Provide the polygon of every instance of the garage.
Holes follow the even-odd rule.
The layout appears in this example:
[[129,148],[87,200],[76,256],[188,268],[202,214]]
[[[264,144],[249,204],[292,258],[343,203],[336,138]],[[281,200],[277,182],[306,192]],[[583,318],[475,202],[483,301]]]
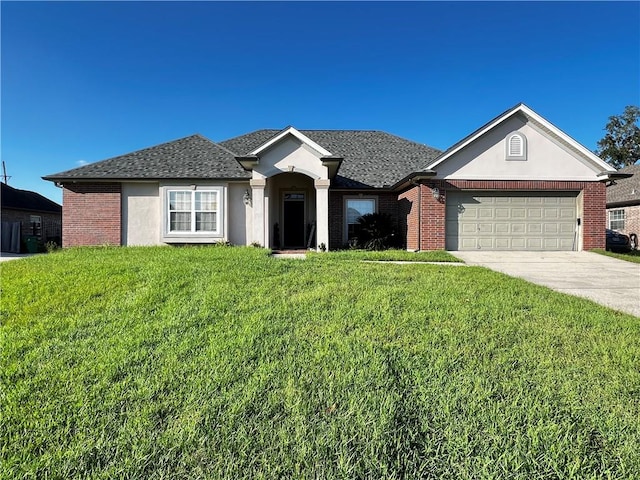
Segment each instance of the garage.
[[577,249],[576,227],[577,223],[576,192],[503,192],[451,191],[447,193],[446,212],[446,250],[534,250],[543,251],[564,250],[568,251]]

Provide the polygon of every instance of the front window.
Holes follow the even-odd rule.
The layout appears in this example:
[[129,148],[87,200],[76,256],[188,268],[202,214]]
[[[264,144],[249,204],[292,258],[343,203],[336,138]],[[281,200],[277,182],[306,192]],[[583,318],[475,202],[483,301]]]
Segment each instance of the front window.
[[173,190],[168,192],[168,212],[169,216],[168,223],[170,233],[219,233],[219,191],[203,191]]
[[41,216],[37,215],[31,215],[30,217],[31,235],[37,236],[40,237],[42,232],[42,221]]
[[346,213],[345,215],[346,221],[347,243],[357,238],[360,233],[360,225],[357,220],[364,215],[375,213],[376,209],[376,200],[373,198],[355,198],[351,199],[346,199],[345,204]]
[[617,210],[609,210],[609,227],[611,230],[615,230],[619,231],[624,230],[625,224],[625,212],[622,208]]

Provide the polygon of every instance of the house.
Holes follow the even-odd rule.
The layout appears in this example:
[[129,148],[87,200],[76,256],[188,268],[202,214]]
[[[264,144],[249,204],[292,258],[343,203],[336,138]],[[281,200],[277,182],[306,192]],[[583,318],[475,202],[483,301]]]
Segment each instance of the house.
[[38,241],[43,242],[53,241],[60,245],[62,233],[62,207],[58,204],[35,192],[16,189],[2,182],[0,188],[1,217],[2,225],[2,251],[18,253],[28,237],[37,237]]
[[384,212],[395,218],[407,250],[451,249],[522,250],[586,250],[605,247],[605,182],[617,177],[616,170],[525,105],[518,103],[444,152],[381,131],[329,130],[299,130],[291,126],[280,130],[260,130],[216,143],[198,134],[45,177],[63,187],[63,242],[65,246],[106,244],[138,245],[228,242],[235,244],[259,244],[266,247],[335,249],[343,247],[357,231],[357,217],[370,212]]
[[640,164],[636,164],[624,168],[620,170],[620,174],[631,174],[631,177],[618,179],[611,183],[606,189],[607,228],[629,235],[635,234],[637,239],[640,234]]

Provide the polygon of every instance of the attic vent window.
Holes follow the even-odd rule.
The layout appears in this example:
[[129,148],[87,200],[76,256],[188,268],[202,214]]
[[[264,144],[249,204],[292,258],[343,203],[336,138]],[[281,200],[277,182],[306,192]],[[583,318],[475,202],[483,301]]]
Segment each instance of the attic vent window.
[[527,160],[527,144],[526,137],[522,133],[518,132],[510,133],[506,138],[506,160]]

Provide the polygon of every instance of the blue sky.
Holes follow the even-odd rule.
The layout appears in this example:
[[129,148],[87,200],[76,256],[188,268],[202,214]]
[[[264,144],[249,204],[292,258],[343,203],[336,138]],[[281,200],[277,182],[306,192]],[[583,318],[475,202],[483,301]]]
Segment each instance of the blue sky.
[[291,125],[301,129],[381,129],[443,150],[521,100],[588,148],[594,150],[609,116],[621,113],[626,105],[640,104],[640,2],[470,2],[357,3],[85,2],[1,2],[1,45],[2,155],[13,187],[33,190],[61,203],[61,190],[39,177],[196,133],[217,141],[262,128],[280,128]]

